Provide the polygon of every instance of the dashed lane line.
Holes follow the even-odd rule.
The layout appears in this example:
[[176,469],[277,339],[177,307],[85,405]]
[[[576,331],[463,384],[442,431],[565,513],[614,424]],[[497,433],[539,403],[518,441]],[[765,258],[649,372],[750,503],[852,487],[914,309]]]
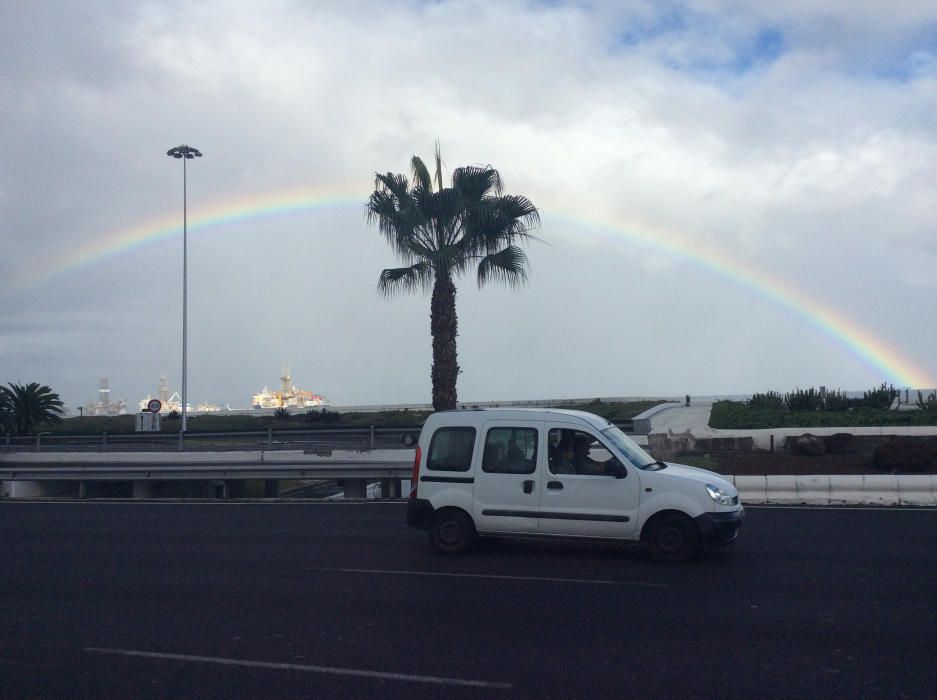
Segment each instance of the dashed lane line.
[[512,685],[508,683],[413,674],[409,674],[313,665],[228,658],[137,650],[96,647],[85,647],[86,653],[209,664],[251,668],[296,671],[397,681],[424,683],[441,685],[496,689],[511,689]]
[[671,584],[612,580],[564,578],[560,577],[542,577],[463,573],[373,569],[345,568],[306,567],[307,571],[339,573],[370,574],[437,577],[476,578],[483,579],[525,581],[561,583],[625,586],[656,588],[669,588]]

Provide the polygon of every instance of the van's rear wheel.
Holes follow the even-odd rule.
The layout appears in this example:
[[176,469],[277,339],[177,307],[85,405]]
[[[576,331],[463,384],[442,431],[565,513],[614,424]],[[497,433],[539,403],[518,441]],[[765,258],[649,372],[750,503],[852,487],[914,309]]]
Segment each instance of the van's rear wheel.
[[659,517],[651,523],[645,541],[652,559],[659,562],[684,562],[690,560],[698,554],[700,547],[700,536],[695,524],[685,516],[674,514],[668,514]]
[[474,524],[468,514],[461,510],[453,508],[447,508],[439,511],[434,515],[429,529],[430,542],[437,551],[444,554],[458,554],[464,552],[471,544],[475,534]]

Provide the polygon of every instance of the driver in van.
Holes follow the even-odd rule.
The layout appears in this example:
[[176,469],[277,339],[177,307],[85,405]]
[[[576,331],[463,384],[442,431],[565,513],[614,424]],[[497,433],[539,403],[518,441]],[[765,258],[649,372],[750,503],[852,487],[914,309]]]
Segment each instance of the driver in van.
[[573,441],[565,438],[556,446],[555,454],[551,462],[551,471],[555,474],[575,474],[576,470],[573,463],[574,453]]
[[594,460],[589,457],[590,447],[593,439],[583,433],[577,433],[573,444],[574,454],[572,461],[576,472],[580,474],[605,474],[607,463]]

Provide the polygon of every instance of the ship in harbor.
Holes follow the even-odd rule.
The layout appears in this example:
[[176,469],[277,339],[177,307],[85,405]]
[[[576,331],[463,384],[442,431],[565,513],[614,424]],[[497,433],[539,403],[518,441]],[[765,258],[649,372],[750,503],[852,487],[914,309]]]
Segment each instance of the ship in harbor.
[[[149,403],[153,398],[157,398],[161,403],[161,407],[160,412],[168,414],[173,411],[180,412],[182,407],[181,398],[177,391],[170,394],[167,380],[165,376],[160,376],[158,385],[157,396],[154,397],[149,394],[138,403],[140,412],[149,411]],[[187,411],[191,411],[191,406],[187,401]]]
[[300,389],[293,385],[288,363],[284,363],[280,379],[281,383],[279,391],[270,391],[266,385],[261,392],[252,395],[251,407],[255,409],[270,409],[285,408],[308,409],[322,408],[330,404],[325,397],[310,391]]
[[90,416],[110,416],[125,415],[127,412],[127,402],[122,398],[117,400],[116,402],[111,400],[111,392],[107,377],[100,379],[99,388],[99,397],[97,401],[90,401],[86,402],[85,406],[79,408],[83,415]]

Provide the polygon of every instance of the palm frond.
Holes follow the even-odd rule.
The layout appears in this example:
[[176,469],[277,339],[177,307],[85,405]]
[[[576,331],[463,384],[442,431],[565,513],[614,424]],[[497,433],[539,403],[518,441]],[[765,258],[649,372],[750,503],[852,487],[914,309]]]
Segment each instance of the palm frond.
[[513,289],[519,287],[527,281],[527,270],[528,262],[526,254],[518,246],[509,246],[500,251],[486,255],[479,261],[477,276],[477,281],[479,288],[490,282],[504,282]]
[[375,173],[375,190],[380,190],[384,189],[394,195],[401,203],[407,200],[409,195],[409,184],[406,176],[389,172],[385,174]]
[[464,209],[464,202],[461,194],[458,190],[451,188],[445,188],[425,198],[420,204],[421,211],[425,216],[438,222],[443,221],[449,221],[457,219]]
[[530,201],[523,197],[501,196],[503,197],[486,197],[475,206],[466,212],[463,222],[464,226],[465,249],[478,254],[488,254],[500,251],[503,247],[519,242],[525,242],[533,238],[529,232],[533,226],[539,224],[539,213]]
[[378,285],[378,292],[387,298],[397,293],[410,292],[417,289],[430,290],[433,280],[433,268],[427,261],[421,261],[408,267],[385,269],[381,273]]
[[455,169],[452,178],[454,188],[462,192],[466,202],[477,203],[484,197],[493,195],[500,196],[502,189],[502,183],[499,172],[489,166],[466,166]]
[[539,212],[535,205],[527,198],[521,195],[504,195],[497,198],[497,207],[502,217],[508,220],[513,220],[521,223],[527,229],[535,228],[540,226],[540,219]]
[[411,167],[414,184],[414,188],[419,187],[432,193],[432,181],[428,170],[422,159],[414,155],[411,160]]
[[438,190],[442,190],[444,188],[442,176],[441,148],[439,139],[437,138],[435,146],[436,181]]

